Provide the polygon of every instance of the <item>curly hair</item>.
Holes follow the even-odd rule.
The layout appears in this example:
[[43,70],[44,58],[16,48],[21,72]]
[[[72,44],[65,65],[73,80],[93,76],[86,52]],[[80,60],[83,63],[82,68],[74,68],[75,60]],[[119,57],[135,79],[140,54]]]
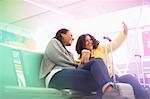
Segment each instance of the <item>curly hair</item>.
[[88,36],[90,36],[93,42],[93,49],[96,49],[99,43],[99,41],[95,39],[92,35],[88,34],[84,34],[80,36],[79,37],[77,40],[76,46],[76,50],[78,54],[81,54],[81,51],[84,49],[86,49],[85,41],[85,37]]

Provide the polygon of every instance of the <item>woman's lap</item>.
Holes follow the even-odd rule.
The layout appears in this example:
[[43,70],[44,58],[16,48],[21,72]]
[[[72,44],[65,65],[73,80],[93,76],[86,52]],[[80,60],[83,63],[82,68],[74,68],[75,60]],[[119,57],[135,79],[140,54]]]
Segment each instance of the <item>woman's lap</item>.
[[64,69],[54,75],[50,83],[50,86],[48,87],[53,87],[59,89],[70,89],[75,90],[82,91],[86,92],[97,91],[98,84],[97,83],[94,78],[93,78],[91,74],[88,70],[80,69]]
[[108,72],[106,67],[102,59],[101,58],[98,58],[90,60],[87,64],[84,65],[84,67],[75,69],[64,69],[61,71],[55,74],[52,79],[49,87],[53,87],[59,89],[70,89],[77,90],[85,92],[97,91],[99,94],[99,96],[102,95],[102,88],[105,83],[105,82],[110,81],[111,81],[110,77],[108,76]]

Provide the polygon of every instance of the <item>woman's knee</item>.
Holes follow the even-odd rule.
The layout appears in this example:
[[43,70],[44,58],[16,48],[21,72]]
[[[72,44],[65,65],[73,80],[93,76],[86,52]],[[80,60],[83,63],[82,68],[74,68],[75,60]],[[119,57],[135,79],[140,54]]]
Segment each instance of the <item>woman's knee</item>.
[[120,82],[129,83],[137,81],[136,80],[132,75],[128,74],[124,75],[118,78],[118,79]]
[[130,74],[125,74],[127,75],[123,75],[122,77],[127,78],[132,80],[136,78],[134,77]]
[[107,70],[107,67],[103,61],[103,59],[101,58],[95,58],[91,60],[93,62],[93,66],[91,67],[95,68],[94,67],[98,68],[102,70]]
[[90,61],[101,63],[105,63],[104,62],[102,58],[94,58]]

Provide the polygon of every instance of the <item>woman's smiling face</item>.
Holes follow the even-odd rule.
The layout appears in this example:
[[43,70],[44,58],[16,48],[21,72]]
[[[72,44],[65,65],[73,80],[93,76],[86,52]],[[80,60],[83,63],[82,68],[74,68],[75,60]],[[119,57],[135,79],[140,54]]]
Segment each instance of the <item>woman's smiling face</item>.
[[93,43],[92,38],[88,35],[86,35],[85,38],[85,45],[86,49],[91,50],[93,49]]

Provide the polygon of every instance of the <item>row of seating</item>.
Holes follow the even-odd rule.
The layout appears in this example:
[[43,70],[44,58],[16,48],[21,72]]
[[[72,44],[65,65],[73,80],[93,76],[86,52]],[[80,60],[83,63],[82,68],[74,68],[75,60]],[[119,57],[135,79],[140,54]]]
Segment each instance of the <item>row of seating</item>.
[[51,88],[45,88],[44,81],[43,79],[39,79],[39,71],[40,65],[43,55],[42,53],[39,53],[12,47],[2,44],[0,44],[0,99],[67,99],[69,96],[69,94],[65,94],[58,90]]

